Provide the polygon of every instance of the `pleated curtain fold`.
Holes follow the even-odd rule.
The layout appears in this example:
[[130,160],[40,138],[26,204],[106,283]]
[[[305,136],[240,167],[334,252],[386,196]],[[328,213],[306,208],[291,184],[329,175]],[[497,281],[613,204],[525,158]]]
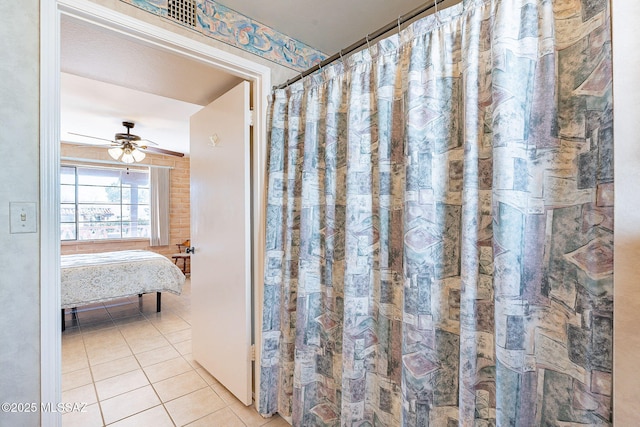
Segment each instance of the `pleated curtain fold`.
[[291,417],[294,426],[516,426],[611,425],[613,254],[613,157],[610,18],[608,1],[469,0],[415,22],[407,28],[270,96],[265,278],[259,412]]
[[169,245],[170,225],[170,169],[166,168],[150,167],[150,189],[151,195],[150,199],[151,207],[151,227],[150,246],[164,246]]

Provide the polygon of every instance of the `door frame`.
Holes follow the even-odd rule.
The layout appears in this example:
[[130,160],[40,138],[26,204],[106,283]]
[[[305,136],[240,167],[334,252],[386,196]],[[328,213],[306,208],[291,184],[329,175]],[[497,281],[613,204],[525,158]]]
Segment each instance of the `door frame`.
[[[265,191],[267,116],[267,97],[271,89],[271,68],[105,7],[88,0],[40,1],[40,206],[41,212],[40,227],[40,302],[41,402],[61,403],[61,319],[59,315],[60,286],[59,189],[60,136],[60,15],[64,14],[119,33],[128,38],[207,64],[251,82],[252,86],[253,118],[253,167],[252,174],[253,196],[253,280],[254,342],[256,349],[261,347],[263,282]],[[54,412],[41,412],[41,425],[61,426],[61,415]],[[260,384],[260,359],[256,357],[254,368],[254,400],[259,402]]]

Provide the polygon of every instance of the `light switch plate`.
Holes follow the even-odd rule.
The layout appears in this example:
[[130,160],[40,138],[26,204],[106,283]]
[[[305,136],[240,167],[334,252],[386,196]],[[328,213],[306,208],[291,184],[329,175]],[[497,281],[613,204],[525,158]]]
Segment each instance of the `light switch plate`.
[[10,202],[10,231],[12,234],[17,233],[35,233],[37,230],[37,211],[35,202]]

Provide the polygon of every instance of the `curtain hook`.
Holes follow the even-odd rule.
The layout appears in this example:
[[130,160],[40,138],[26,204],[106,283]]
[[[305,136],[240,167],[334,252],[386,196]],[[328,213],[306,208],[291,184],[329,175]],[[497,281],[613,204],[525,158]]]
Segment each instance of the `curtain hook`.
[[369,50],[371,50],[371,48],[369,38],[369,34],[367,34],[366,37],[366,42]]
[[340,58],[341,62],[344,62],[343,53],[342,55],[342,50],[340,50],[339,53]]
[[435,17],[439,26],[441,23],[440,18],[438,12],[438,6],[439,0],[435,0],[434,2],[435,10]]
[[402,14],[400,14],[397,21],[398,27],[398,35],[400,35],[401,31],[401,22]]

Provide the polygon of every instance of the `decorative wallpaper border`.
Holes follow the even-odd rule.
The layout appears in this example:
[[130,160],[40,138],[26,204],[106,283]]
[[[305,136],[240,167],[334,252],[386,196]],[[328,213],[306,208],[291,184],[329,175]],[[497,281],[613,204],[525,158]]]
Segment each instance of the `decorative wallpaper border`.
[[[326,59],[327,55],[301,42],[275,30],[212,0],[196,0],[196,28],[186,27],[193,29],[206,36],[236,47],[276,63],[298,71],[304,71]],[[119,0],[121,1],[162,17],[168,18],[168,0]],[[180,23],[171,19],[172,22]]]

